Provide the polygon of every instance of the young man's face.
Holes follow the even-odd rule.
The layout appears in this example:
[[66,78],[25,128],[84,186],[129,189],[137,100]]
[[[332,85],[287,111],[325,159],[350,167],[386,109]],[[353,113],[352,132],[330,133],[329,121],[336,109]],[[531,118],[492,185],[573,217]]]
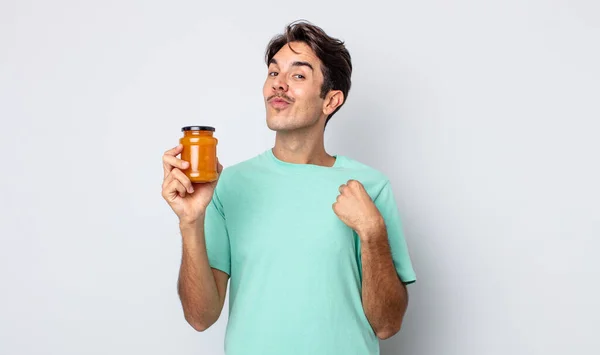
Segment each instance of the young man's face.
[[263,93],[265,101],[268,127],[275,131],[288,131],[315,125],[325,116],[324,105],[325,99],[320,98],[321,88],[324,80],[321,68],[321,62],[309,46],[302,42],[291,42],[290,44],[297,53],[293,52],[286,43],[274,56],[268,66],[268,74],[263,89]]

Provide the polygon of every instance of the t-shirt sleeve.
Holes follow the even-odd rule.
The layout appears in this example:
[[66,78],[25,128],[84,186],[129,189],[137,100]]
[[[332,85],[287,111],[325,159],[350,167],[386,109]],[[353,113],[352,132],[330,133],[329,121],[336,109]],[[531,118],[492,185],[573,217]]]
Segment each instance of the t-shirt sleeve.
[[226,221],[222,204],[216,188],[212,199],[207,208],[205,215],[205,238],[209,263],[212,268],[218,269],[230,275],[231,275],[230,243],[226,225]]
[[389,181],[387,181],[381,191],[375,199],[374,203],[379,210],[383,217],[385,222],[394,265],[401,280],[404,284],[409,284],[416,281],[416,275],[413,268],[407,244],[404,235],[403,227],[392,189]]

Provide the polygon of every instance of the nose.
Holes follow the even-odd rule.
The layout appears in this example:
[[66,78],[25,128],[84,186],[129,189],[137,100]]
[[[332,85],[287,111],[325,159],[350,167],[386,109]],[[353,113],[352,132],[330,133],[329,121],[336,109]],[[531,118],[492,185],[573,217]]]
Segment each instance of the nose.
[[279,90],[286,92],[288,91],[288,86],[282,75],[277,75],[272,82],[272,87],[274,91],[281,91]]

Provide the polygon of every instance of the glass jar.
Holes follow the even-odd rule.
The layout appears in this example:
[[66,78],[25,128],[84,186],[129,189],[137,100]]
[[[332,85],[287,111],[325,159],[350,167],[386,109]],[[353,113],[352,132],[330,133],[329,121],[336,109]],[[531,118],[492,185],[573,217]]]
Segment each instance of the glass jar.
[[202,126],[188,126],[181,128],[184,135],[180,140],[180,144],[184,145],[181,155],[181,159],[190,163],[189,167],[183,171],[188,178],[194,183],[202,183],[215,181],[218,177],[217,166],[217,159],[216,148],[218,140],[213,137],[214,127]]

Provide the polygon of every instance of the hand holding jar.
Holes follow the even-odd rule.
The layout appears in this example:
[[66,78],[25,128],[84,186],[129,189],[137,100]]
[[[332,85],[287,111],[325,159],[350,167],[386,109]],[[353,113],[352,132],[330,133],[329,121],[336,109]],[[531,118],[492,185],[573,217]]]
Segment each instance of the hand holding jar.
[[[203,126],[188,126],[182,128],[184,135],[180,140],[180,144],[164,153],[163,159],[164,180],[162,186],[162,195],[179,218],[181,223],[195,223],[204,213],[212,198],[219,175],[223,168],[216,155],[217,139],[213,137],[214,128]],[[181,159],[176,157],[181,153]]]

